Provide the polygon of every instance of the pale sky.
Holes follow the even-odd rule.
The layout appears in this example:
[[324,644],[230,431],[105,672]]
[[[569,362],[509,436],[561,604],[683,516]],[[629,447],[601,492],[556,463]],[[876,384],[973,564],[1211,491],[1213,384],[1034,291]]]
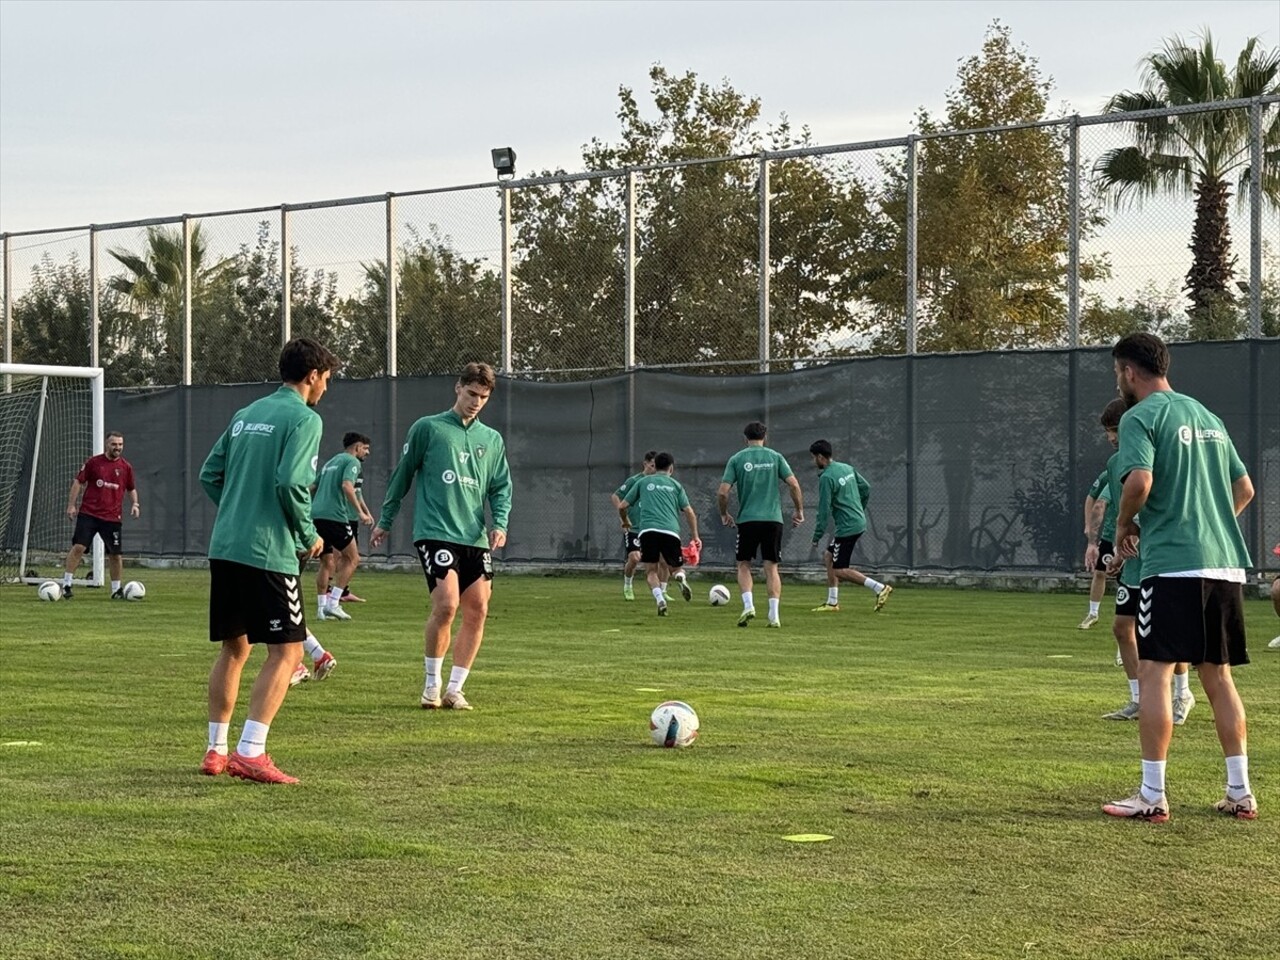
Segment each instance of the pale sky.
[[523,2],[88,2],[0,0],[0,230],[17,231],[419,189],[492,180],[489,148],[508,144],[517,150],[521,173],[550,168],[581,169],[581,146],[593,138],[617,139],[617,89],[631,85],[647,106],[647,70],[653,62],[761,97],[766,120],[784,113],[824,144],[906,135],[918,106],[939,113],[960,59],[975,54],[992,19],[1002,19],[1055,83],[1055,100],[1082,114],[1098,112],[1108,94],[1138,85],[1137,61],[1169,35],[1211,28],[1228,60],[1251,34],[1273,47],[1280,37],[1280,0],[1003,2]]

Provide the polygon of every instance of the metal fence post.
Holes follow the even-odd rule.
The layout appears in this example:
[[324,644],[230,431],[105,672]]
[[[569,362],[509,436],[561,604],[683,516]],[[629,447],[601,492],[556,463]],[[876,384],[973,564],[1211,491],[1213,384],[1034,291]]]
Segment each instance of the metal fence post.
[[907,355],[915,354],[917,350],[917,258],[918,252],[917,221],[918,217],[917,176],[917,136],[911,135],[907,137],[906,156],[906,261],[905,265],[906,279],[905,299],[906,347]]
[[292,297],[291,286],[292,261],[289,231],[289,211],[286,204],[281,204],[281,255],[280,259],[281,279],[281,349],[292,339],[291,318],[291,301]]
[[765,155],[759,158],[758,190],[759,194],[758,218],[759,242],[759,301],[758,305],[759,323],[759,336],[758,351],[761,373],[770,372],[771,337],[770,322],[770,192],[769,160]]
[[397,296],[398,283],[395,236],[395,195],[388,192],[386,199],[386,318],[387,325],[386,362],[386,376],[395,377],[398,372]]
[[628,371],[634,369],[636,362],[635,351],[636,315],[635,311],[636,299],[636,226],[635,218],[636,202],[635,174],[633,170],[628,169],[625,177],[624,278],[624,354],[623,361],[624,369]]
[[1260,98],[1255,98],[1250,107],[1250,223],[1251,245],[1250,251],[1249,336],[1253,338],[1262,337],[1262,242],[1263,166],[1262,103]]
[[192,302],[193,280],[191,275],[192,267],[192,243],[193,223],[189,215],[184,214],[182,218],[183,244],[183,305],[182,328],[182,384],[188,385],[192,384]]
[[[12,352],[13,340],[12,331],[13,319],[12,272],[11,240],[7,232],[3,237],[3,283],[4,287],[3,302],[3,362],[8,363],[13,362]],[[11,384],[10,378],[6,376],[5,381],[5,392],[10,392]]]
[[1068,346],[1074,349],[1080,344],[1080,306],[1079,302],[1080,284],[1080,201],[1079,180],[1080,176],[1079,161],[1079,114],[1070,118],[1069,133],[1069,155],[1068,162],[1069,172],[1068,197],[1069,201],[1067,289],[1068,301]]
[[89,225],[89,292],[90,300],[89,365],[93,367],[100,366],[99,356],[100,307],[99,298],[100,291],[98,233],[94,225]]
[[513,375],[511,297],[511,249],[510,226],[511,215],[510,200],[510,189],[505,185],[499,185],[501,233],[501,303],[500,307],[501,337],[501,370],[509,376]]

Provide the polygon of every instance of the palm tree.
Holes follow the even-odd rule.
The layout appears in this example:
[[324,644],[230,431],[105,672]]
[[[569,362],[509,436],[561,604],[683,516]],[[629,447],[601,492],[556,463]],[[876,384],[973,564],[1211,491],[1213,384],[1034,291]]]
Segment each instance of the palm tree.
[[[1237,194],[1242,200],[1248,196],[1250,145],[1249,111],[1238,109],[1183,114],[1132,121],[1135,145],[1109,150],[1098,159],[1093,170],[1095,183],[1119,203],[1167,192],[1196,197],[1196,215],[1190,246],[1194,259],[1185,279],[1193,337],[1207,339],[1235,332],[1222,326],[1225,313],[1236,323],[1231,286],[1237,259],[1232,255],[1228,216],[1232,176],[1237,175]],[[1280,92],[1280,49],[1262,50],[1256,37],[1248,40],[1230,71],[1219,58],[1207,29],[1194,47],[1175,36],[1143,59],[1143,90],[1118,93],[1103,108],[1107,114],[1270,95]],[[1262,180],[1264,197],[1280,206],[1280,111],[1273,110],[1263,129],[1264,166]]]

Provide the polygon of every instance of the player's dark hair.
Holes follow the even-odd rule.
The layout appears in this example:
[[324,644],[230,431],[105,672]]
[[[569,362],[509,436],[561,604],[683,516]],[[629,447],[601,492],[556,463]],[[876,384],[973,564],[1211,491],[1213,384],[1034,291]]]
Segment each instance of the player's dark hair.
[[111,430],[106,433],[105,439],[109,440],[113,437],[119,437],[122,441],[124,438],[123,433],[117,430]]
[[1135,332],[1125,336],[1116,343],[1112,351],[1112,358],[1139,368],[1152,377],[1166,377],[1170,364],[1170,358],[1167,346],[1158,336],[1145,332]]
[[653,462],[658,455],[658,451],[654,450],[649,450],[643,455],[642,462]]
[[1108,403],[1099,417],[1099,422],[1106,430],[1117,430],[1121,419],[1128,407],[1124,399],[1116,398]]
[[748,423],[744,429],[744,437],[748,440],[761,440],[765,439],[767,432],[766,426],[763,422],[753,421]]
[[659,452],[655,458],[655,466],[658,471],[663,471],[673,466],[675,462],[673,455],[668,452]]
[[367,435],[352,431],[344,434],[343,441],[343,445],[344,449],[358,443],[371,444],[371,440]]
[[489,364],[481,362],[473,362],[467,364],[459,376],[458,381],[464,385],[473,384],[483,386],[492,391],[496,385],[496,376],[492,368]]
[[306,337],[301,337],[289,341],[282,349],[279,360],[279,372],[282,381],[288,383],[301,383],[313,369],[322,373],[335,369],[341,364],[338,358],[316,340]]
[[814,455],[819,455],[831,459],[833,455],[833,448],[830,442],[824,439],[820,439],[813,442],[809,448],[809,452]]

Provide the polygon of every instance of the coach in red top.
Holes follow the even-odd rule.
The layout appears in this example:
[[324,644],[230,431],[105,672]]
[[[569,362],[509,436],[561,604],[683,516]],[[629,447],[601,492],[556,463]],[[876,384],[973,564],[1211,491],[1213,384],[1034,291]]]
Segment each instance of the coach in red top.
[[[75,524],[72,548],[67,556],[63,581],[63,596],[71,599],[73,576],[95,535],[101,537],[109,561],[112,599],[123,599],[121,582],[123,564],[121,536],[123,498],[127,490],[131,499],[131,517],[139,518],[140,510],[132,466],[123,458],[124,438],[121,433],[113,431],[106,436],[105,453],[90,457],[72,482],[69,493],[67,515]],[[83,499],[76,505],[83,489]]]

